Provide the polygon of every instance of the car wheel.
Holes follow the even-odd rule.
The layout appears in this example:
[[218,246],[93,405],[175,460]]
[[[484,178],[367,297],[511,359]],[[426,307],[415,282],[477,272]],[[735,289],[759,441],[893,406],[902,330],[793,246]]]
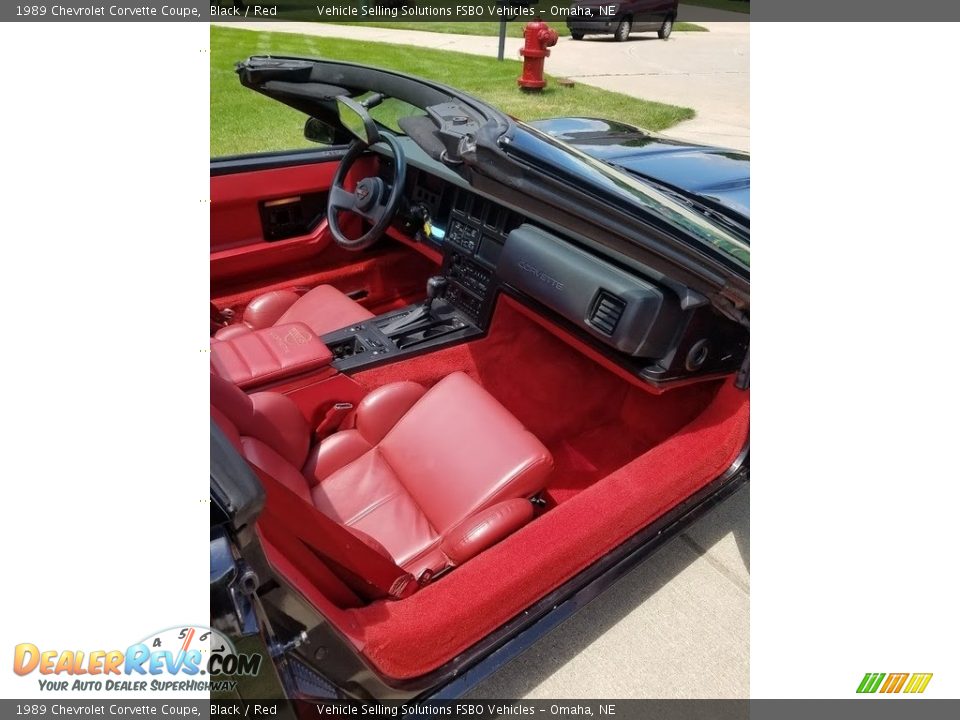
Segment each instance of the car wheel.
[[664,20],[661,26],[658,31],[658,35],[660,39],[666,40],[671,34],[673,27],[673,18],[667,16]]
[[572,32],[571,35],[572,39],[578,41],[583,39],[585,34],[576,32]]
[[616,41],[621,42],[625,41],[628,39],[631,32],[631,28],[632,24],[629,18],[624,18],[617,27],[614,36]]

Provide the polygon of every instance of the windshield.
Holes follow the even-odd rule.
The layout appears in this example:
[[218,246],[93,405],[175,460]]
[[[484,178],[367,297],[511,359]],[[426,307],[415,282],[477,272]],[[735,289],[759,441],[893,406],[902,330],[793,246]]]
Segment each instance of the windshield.
[[505,148],[508,152],[518,151],[539,158],[550,162],[563,172],[576,176],[588,171],[592,179],[608,190],[642,207],[704,243],[719,250],[729,259],[749,269],[750,254],[748,237],[741,236],[695,210],[687,204],[628,173],[592,157],[572,146],[528,125],[517,122],[519,126],[533,137],[536,142],[548,144],[549,148],[523,147],[522,134],[516,137],[520,142],[513,142]]
[[[398,124],[399,119],[404,117],[426,114],[424,110],[398,98],[392,97],[384,97],[380,103],[371,108],[367,108],[368,113],[378,125],[389,130],[395,134],[401,135],[405,134]],[[375,93],[369,91],[354,98],[357,102],[362,103]]]

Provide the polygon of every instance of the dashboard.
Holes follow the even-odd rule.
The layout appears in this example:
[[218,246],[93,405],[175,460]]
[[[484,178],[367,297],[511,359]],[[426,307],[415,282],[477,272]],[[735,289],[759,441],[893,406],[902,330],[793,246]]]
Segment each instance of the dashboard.
[[442,272],[448,281],[445,298],[483,331],[487,330],[498,293],[510,295],[599,351],[638,378],[656,386],[737,371],[744,358],[749,340],[747,330],[717,313],[706,299],[691,293],[679,295],[674,288],[642,275],[584,246],[546,222],[501,205],[466,187],[411,164],[406,175],[405,206],[398,214],[394,226],[413,242],[421,243],[442,255]]

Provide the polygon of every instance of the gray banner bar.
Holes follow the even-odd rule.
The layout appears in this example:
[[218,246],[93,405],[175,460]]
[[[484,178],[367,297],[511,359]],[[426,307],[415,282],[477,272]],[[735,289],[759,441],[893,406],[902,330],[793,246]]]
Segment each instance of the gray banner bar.
[[172,0],[165,2],[122,0],[103,2],[96,0],[43,0],[18,2],[14,0],[0,4],[0,21],[51,21],[55,22],[154,21],[179,22],[187,21],[206,22],[211,19],[211,4],[196,0]]
[[[60,22],[111,21],[196,22],[240,20],[291,20],[337,22],[463,22],[492,21],[511,16],[524,23],[538,13],[548,22],[565,22],[571,14],[571,7],[603,4],[603,0],[479,0],[473,2],[462,0],[281,0],[274,2],[263,0],[170,0],[166,2],[151,0],[63,0],[55,1],[39,0],[35,2],[3,2],[0,6],[0,21],[55,21]],[[692,0],[704,5],[680,3],[677,20],[691,22],[725,21],[780,22],[870,22],[960,21],[960,3],[940,0],[914,0],[909,3],[883,2],[876,0],[754,0]],[[609,21],[612,10],[597,18],[598,23]],[[618,0],[611,0],[606,7],[617,8]]]
[[27,720],[61,720],[65,718],[107,718],[116,717],[137,718],[152,717],[180,720],[187,718],[193,720],[208,720],[211,716],[211,702],[207,700],[126,700],[99,698],[101,699],[61,699],[0,700],[0,718],[8,719],[23,718]]
[[383,703],[347,701],[306,701],[248,700],[232,702],[185,700],[112,700],[108,699],[24,700],[0,700],[0,718],[24,717],[34,720],[61,719],[65,717],[108,717],[217,718],[223,717],[272,718],[400,718],[435,720],[439,718],[470,718],[477,720],[524,717],[532,718],[607,717],[613,720],[808,720],[940,720],[960,717],[960,700],[925,699],[920,697],[869,697],[837,700],[502,700]]

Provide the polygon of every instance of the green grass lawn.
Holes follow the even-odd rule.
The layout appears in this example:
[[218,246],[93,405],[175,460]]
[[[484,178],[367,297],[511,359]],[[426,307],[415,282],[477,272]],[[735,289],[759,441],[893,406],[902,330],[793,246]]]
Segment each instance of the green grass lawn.
[[312,146],[302,135],[305,115],[241,86],[234,71],[234,63],[254,54],[296,54],[363,63],[400,71],[452,85],[484,100],[515,117],[525,120],[568,115],[582,115],[613,118],[654,130],[662,130],[694,116],[692,109],[643,100],[577,83],[572,89],[559,86],[554,79],[544,92],[534,95],[522,93],[515,85],[521,63],[512,59],[499,62],[493,58],[397,45],[281,33],[262,32],[211,26],[211,155],[216,156]]
[[[365,21],[353,24],[391,29],[415,30],[441,33],[486,36],[499,36],[499,23],[492,21],[464,22],[417,22],[391,21],[387,22],[371,21]],[[708,32],[708,28],[692,23],[676,22],[673,29],[678,32]],[[523,36],[524,22],[507,22],[507,33],[509,37],[519,38]],[[550,25],[563,37],[569,36],[569,30],[565,24],[554,23]]]

